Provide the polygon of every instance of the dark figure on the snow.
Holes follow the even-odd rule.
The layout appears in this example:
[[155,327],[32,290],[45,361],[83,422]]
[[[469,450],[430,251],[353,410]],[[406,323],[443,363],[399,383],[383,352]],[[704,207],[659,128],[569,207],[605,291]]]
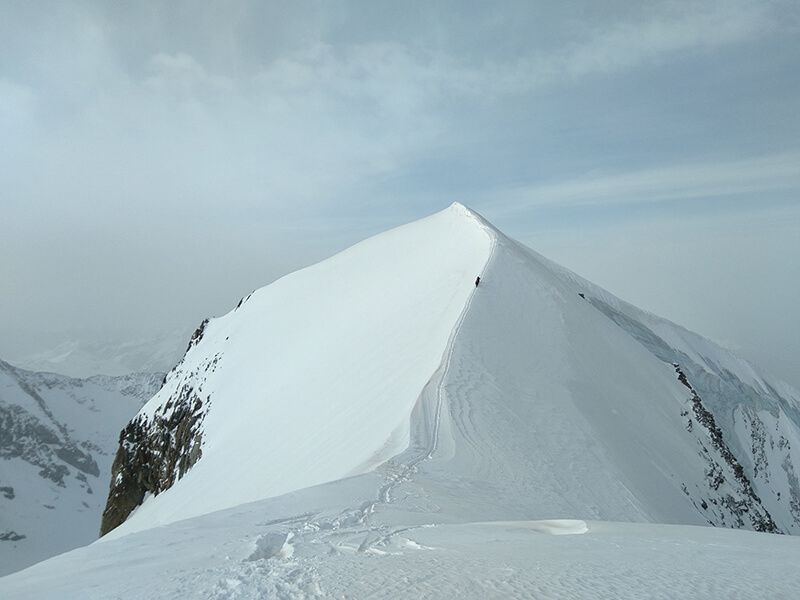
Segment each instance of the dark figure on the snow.
[[478,276],[475,281],[475,285],[477,288],[480,283],[480,276]]

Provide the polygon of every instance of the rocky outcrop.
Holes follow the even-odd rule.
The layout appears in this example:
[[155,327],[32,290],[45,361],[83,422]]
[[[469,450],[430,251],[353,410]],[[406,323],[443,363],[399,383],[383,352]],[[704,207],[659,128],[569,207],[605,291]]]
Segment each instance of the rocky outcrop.
[[[218,354],[204,362],[201,369],[183,370],[183,361],[164,378],[162,393],[169,393],[168,399],[152,412],[141,412],[120,433],[118,449],[113,463],[108,497],[101,523],[100,534],[104,535],[124,522],[133,510],[142,503],[148,494],[156,495],[169,488],[184,475],[202,456],[203,433],[202,422],[210,406],[211,396],[203,393],[204,372],[215,369],[220,359]],[[191,337],[187,353],[202,339],[208,320],[204,320]]]
[[202,339],[205,329],[209,322],[209,319],[204,319],[201,323],[199,327],[194,331],[191,337],[186,351],[187,353]]
[[[713,452],[701,441],[703,454],[709,465],[706,475],[710,490],[720,494],[711,494],[707,502],[703,498],[700,503],[704,511],[709,509],[708,502],[723,508],[720,518],[724,520],[726,516],[734,521],[732,525],[744,527],[746,518],[755,531],[774,533],[781,533],[768,510],[763,505],[744,469],[726,442],[721,429],[717,424],[714,416],[704,405],[701,399],[678,364],[673,363],[678,379],[691,393],[692,411],[696,421],[704,430]],[[686,427],[690,432],[696,431],[690,418]],[[732,491],[721,491],[726,481],[730,485],[725,489]]]
[[686,429],[695,439],[706,466],[703,486],[690,485],[683,491],[711,525],[800,534],[800,485],[796,465],[800,465],[800,453],[792,449],[789,441],[800,437],[800,405],[765,382],[744,381],[710,357],[692,351],[690,355],[674,347],[641,320],[626,313],[623,307],[615,306],[591,294],[584,294],[583,298],[635,339],[658,359],[673,366],[679,381],[690,391],[690,397],[681,413]]
[[191,386],[183,385],[176,396],[164,405],[150,418],[140,415],[131,421],[120,433],[119,447],[112,467],[111,482],[108,499],[102,518],[100,534],[104,535],[122,523],[134,509],[142,503],[147,493],[157,494],[169,488],[188,471],[202,455],[202,423],[208,399],[204,402]]
[[0,405],[0,458],[7,459],[18,458],[39,468],[39,475],[51,481],[61,487],[65,486],[64,477],[69,474],[68,465],[83,473],[97,477],[99,473],[99,468],[93,456],[56,428],[43,421],[20,406],[10,405]]

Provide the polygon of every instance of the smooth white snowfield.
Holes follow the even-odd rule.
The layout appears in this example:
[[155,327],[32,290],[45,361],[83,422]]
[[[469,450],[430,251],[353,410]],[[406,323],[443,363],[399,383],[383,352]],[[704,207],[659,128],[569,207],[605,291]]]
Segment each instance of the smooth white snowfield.
[[764,378],[727,351],[675,325],[632,307],[503,235],[471,211],[456,205],[434,216],[384,234],[256,292],[231,314],[212,322],[144,412],[152,415],[180,386],[190,383],[212,397],[203,426],[203,457],[169,490],[145,501],[125,523],[98,542],[1,579],[1,598],[514,598],[797,598],[800,538],[722,528],[757,528],[770,523],[787,534],[798,531],[800,420],[797,392]]

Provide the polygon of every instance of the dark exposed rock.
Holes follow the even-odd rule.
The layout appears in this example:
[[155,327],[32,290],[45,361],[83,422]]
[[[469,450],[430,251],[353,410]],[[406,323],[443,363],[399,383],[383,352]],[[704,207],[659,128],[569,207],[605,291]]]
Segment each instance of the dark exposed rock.
[[102,519],[100,534],[104,535],[122,523],[134,509],[142,503],[146,493],[157,494],[169,488],[189,470],[202,456],[202,432],[200,426],[205,415],[207,406],[190,385],[184,384],[149,418],[140,414],[121,431],[119,446],[112,468],[109,495]]
[[69,474],[69,469],[63,463],[72,466],[80,472],[95,476],[99,476],[99,467],[91,454],[80,449],[77,443],[59,429],[53,428],[20,406],[0,404],[0,458],[19,458],[40,468],[39,475],[52,481],[61,487],[65,486],[63,478]]
[[253,294],[253,292],[251,292],[251,293],[244,297],[242,297],[236,306],[234,310],[236,310],[240,308]]
[[18,541],[26,538],[26,536],[22,534],[18,534],[17,532],[11,530],[0,533],[0,541]]
[[57,484],[60,487],[66,487],[63,478],[69,474],[68,468],[61,464],[49,464],[51,465],[46,465],[38,472],[39,476],[50,480]]
[[[103,535],[120,525],[136,507],[142,503],[147,493],[157,494],[169,488],[179,479],[201,458],[203,438],[201,424],[209,407],[210,399],[207,395],[203,400],[196,384],[200,369],[190,372],[181,371],[182,362],[162,379],[162,389],[169,384],[174,390],[164,403],[151,415],[138,415],[120,432],[119,445],[113,464],[108,498],[102,518],[100,532]],[[187,353],[202,340],[210,319],[205,319],[191,336],[187,349]],[[206,371],[215,369],[221,357],[216,355],[202,365]]]
[[14,499],[15,495],[14,488],[11,486],[0,486],[0,493],[7,499]]
[[23,455],[28,444],[22,440],[35,440],[39,443],[46,444],[55,444],[59,442],[58,433],[44,424],[37,418],[20,406],[0,404],[0,457],[6,457],[10,458]]
[[[736,458],[725,441],[722,431],[717,424],[713,414],[704,406],[701,399],[678,364],[673,363],[678,379],[691,393],[692,410],[698,423],[704,427],[714,448],[732,472],[743,498],[736,499],[729,495],[723,496],[720,501],[736,520],[736,526],[744,526],[744,517],[748,516],[754,530],[764,532],[781,533],[776,524],[756,493],[742,466]],[[726,482],[722,466],[712,460],[706,474],[710,487],[716,491]],[[711,456],[705,449],[709,461]]]
[[203,336],[205,329],[209,322],[209,319],[204,319],[199,326],[192,335],[187,348],[187,352],[198,343],[200,342]]
[[[800,519],[800,491],[800,483],[792,464],[787,455],[782,462],[782,467],[786,475],[790,490],[790,495],[789,508],[792,514],[796,519]],[[785,440],[785,438],[780,439]]]
[[753,474],[756,479],[759,475],[759,473],[763,473],[764,482],[769,482],[769,464],[766,447],[767,435],[762,421],[751,411],[747,411],[751,430],[751,454],[753,458]]
[[70,465],[83,472],[97,477],[100,473],[98,465],[91,455],[82,452],[74,446],[63,446],[56,449],[55,453],[61,460]]

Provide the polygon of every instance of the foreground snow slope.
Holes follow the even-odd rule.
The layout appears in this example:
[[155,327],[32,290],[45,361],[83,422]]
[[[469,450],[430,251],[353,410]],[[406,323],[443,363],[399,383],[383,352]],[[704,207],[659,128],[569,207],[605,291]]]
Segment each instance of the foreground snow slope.
[[107,492],[112,460],[118,443],[119,430],[160,386],[162,374],[143,373],[116,377],[98,376],[85,379],[75,379],[51,373],[38,373],[22,370],[0,360],[0,574],[5,574],[96,539]]
[[380,516],[358,522],[348,510],[314,512],[314,506],[329,505],[333,497],[355,504],[366,491],[367,476],[203,516],[88,546],[0,579],[0,598],[14,600],[196,599],[237,600],[333,598],[410,599],[423,598],[597,600],[652,599],[795,599],[800,581],[796,566],[800,560],[800,539],[793,537],[702,527],[567,521],[513,521],[430,525],[409,523],[372,530]]

